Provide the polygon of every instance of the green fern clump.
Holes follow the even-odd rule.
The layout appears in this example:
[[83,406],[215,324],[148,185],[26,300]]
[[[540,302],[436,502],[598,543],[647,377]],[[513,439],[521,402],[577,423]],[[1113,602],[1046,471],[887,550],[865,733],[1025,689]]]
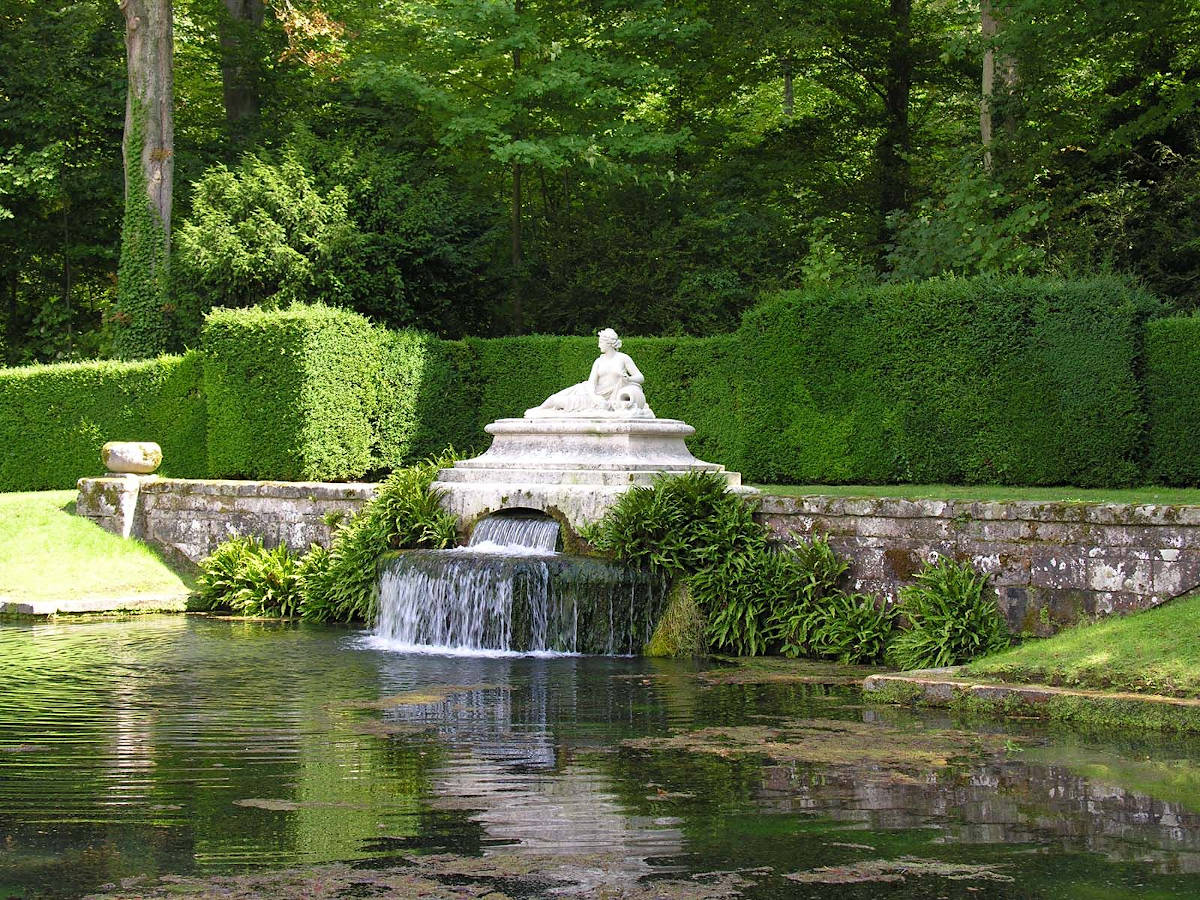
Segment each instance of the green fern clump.
[[652,487],[634,487],[621,496],[617,503],[601,521],[586,530],[585,537],[599,551],[635,565],[646,565],[673,577],[713,566],[730,564],[732,556],[764,553],[768,542],[768,531],[753,520],[753,506],[728,491],[724,479],[711,473],[698,472],[671,477],[660,477]]
[[722,478],[704,472],[660,479],[650,488],[636,488],[624,494],[607,517],[587,532],[588,540],[599,550],[631,564],[640,564],[685,581],[690,596],[707,618],[707,637],[710,648],[738,655],[758,655],[775,651],[790,656],[819,656],[846,662],[876,661],[881,657],[892,627],[893,615],[866,595],[843,595],[837,587],[848,566],[834,552],[826,539],[819,537],[793,548],[776,547],[767,528],[753,519],[754,506],[727,490]]
[[267,550],[256,537],[240,537],[224,542],[202,564],[191,609],[220,610],[246,616],[296,616],[319,621],[371,620],[376,609],[379,560],[392,549],[438,549],[454,545],[457,520],[440,508],[440,494],[430,487],[439,469],[454,462],[451,450],[445,456],[396,472],[381,484],[376,496],[337,530],[329,549],[314,545],[304,557],[298,557],[283,546]]
[[848,665],[880,663],[884,658],[887,645],[893,634],[895,611],[872,596],[866,594],[835,592],[813,610],[809,624],[809,655]]
[[189,605],[191,609],[225,611],[238,615],[257,617],[293,617],[299,612],[304,571],[302,562],[284,544],[272,549],[266,548],[257,537],[237,537],[223,543],[201,563],[201,570],[196,582],[196,592]]
[[456,519],[440,507],[441,494],[430,487],[438,471],[454,462],[451,450],[442,457],[394,472],[380,487],[375,497],[336,532],[329,550],[314,548],[307,563],[301,611],[305,618],[320,621],[370,621],[374,616],[378,599],[378,563],[383,554],[396,549],[439,549],[453,546],[456,536]]
[[891,643],[886,653],[888,661],[902,669],[936,668],[963,664],[975,658],[1008,647],[1010,635],[992,597],[984,595],[988,577],[975,572],[970,565],[942,557],[935,563],[928,564],[915,577],[916,583],[901,590],[899,612],[909,625]]

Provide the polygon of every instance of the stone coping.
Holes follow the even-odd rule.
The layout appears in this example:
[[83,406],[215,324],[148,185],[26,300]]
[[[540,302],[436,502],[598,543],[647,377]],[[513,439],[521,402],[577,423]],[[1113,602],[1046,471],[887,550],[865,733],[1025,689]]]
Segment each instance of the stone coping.
[[1035,708],[1062,696],[1088,700],[1107,700],[1132,701],[1177,707],[1200,713],[1200,698],[1183,698],[1141,693],[1077,689],[1045,685],[1010,683],[980,680],[963,674],[964,666],[870,675],[863,682],[863,690],[867,694],[884,691],[893,686],[910,686],[915,700],[930,706],[948,706],[961,697],[972,697],[982,700],[1002,703],[1010,698]]
[[[1106,503],[1091,501],[992,501],[848,497],[814,494],[788,496],[765,493],[758,495],[760,512],[770,515],[855,516],[859,517],[1006,520],[1042,522],[1075,522],[1103,525],[1137,525],[1200,526],[1200,505]],[[155,476],[140,476],[140,491],[147,493],[168,493],[184,487],[187,493],[206,495],[308,499],[367,500],[378,490],[379,482],[322,482],[266,481],[235,479],[178,479]],[[80,479],[81,482],[121,481],[123,476],[99,476]]]
[[1083,523],[1103,525],[1141,525],[1200,526],[1200,505],[1148,504],[1127,504],[1090,501],[1039,501],[1017,500],[998,501],[847,497],[816,494],[795,496],[763,494],[761,508],[762,513],[780,515],[859,516],[863,517],[1004,520]]
[[[330,500],[367,500],[373,498],[380,483],[346,482],[306,482],[223,479],[177,479],[154,476],[139,476],[139,490],[147,494],[172,493],[211,496],[261,497],[281,499]],[[123,483],[124,475],[81,478],[78,484],[108,482]]]

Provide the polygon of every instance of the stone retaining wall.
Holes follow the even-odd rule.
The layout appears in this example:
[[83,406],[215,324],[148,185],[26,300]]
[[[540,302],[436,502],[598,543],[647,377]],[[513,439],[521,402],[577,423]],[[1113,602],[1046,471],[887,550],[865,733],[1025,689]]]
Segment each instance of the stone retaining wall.
[[895,601],[899,589],[924,562],[936,554],[967,560],[990,577],[1000,607],[1013,630],[1045,634],[1088,617],[1147,608],[1200,586],[1200,506],[871,499],[813,497],[764,497],[760,515],[778,536],[788,539],[826,533],[834,550],[851,561],[850,573],[856,590],[875,592]]
[[[850,561],[853,589],[881,594],[892,601],[923,563],[936,554],[965,559],[990,576],[1000,607],[1014,630],[1045,634],[1086,617],[1149,607],[1200,586],[1200,507],[1065,503],[997,502],[766,496],[758,515],[784,540],[826,533],[836,551]],[[233,534],[256,534],[269,546],[283,542],[298,550],[330,541],[329,516],[352,514],[375,493],[375,484],[179,480],[131,476],[80,480],[77,511],[117,534],[123,531],[121,496],[135,483],[138,491],[129,525],[133,535],[196,562]]]
[[284,543],[296,550],[307,550],[312,543],[329,545],[332,517],[354,514],[375,493],[376,484],[354,483],[278,482],[165,479],[153,475],[80,479],[76,511],[114,533],[123,533],[122,497],[137,485],[130,532],[134,535],[170,553],[195,562],[207,556],[220,543],[235,535],[257,534],[268,547]]

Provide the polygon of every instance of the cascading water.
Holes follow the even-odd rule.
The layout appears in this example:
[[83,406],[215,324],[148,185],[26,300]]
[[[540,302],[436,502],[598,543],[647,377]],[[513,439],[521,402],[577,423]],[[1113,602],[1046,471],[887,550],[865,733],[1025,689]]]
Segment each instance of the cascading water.
[[545,516],[501,514],[480,521],[467,547],[440,551],[411,551],[396,558],[382,571],[378,617],[375,628],[376,643],[397,649],[451,652],[518,652],[626,655],[638,653],[651,635],[665,596],[660,581],[644,573],[606,561],[557,553],[559,525]]

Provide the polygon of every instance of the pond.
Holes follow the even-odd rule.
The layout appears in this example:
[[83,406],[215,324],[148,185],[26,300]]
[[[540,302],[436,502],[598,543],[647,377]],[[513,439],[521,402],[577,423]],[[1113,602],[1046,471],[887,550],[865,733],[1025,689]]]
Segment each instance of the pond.
[[867,705],[848,677],[814,666],[805,680],[788,679],[777,667],[758,671],[629,658],[451,657],[388,652],[356,630],[183,617],[0,628],[0,897],[531,897],[567,895],[629,897],[965,897],[980,898],[1197,896],[1200,892],[1200,744],[1188,739],[1060,731],[1035,722],[963,722],[943,715]]

